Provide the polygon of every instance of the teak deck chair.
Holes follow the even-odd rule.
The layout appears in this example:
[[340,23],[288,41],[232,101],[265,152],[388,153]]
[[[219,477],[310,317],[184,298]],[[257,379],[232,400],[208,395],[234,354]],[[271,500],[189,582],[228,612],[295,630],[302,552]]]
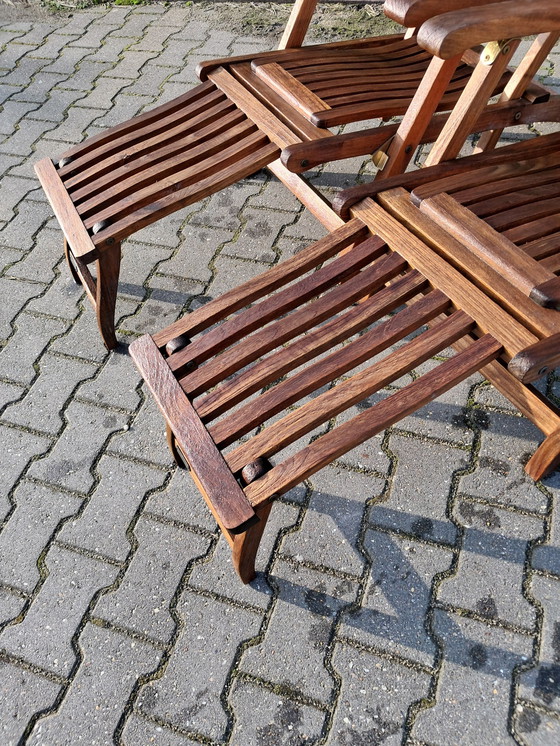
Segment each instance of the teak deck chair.
[[[479,370],[547,435],[525,469],[534,479],[545,475],[560,459],[560,413],[530,384],[560,362],[560,316],[556,255],[560,247],[560,204],[557,187],[560,135],[551,135],[357,188],[339,199],[352,215],[323,239],[279,265],[209,303],[160,332],[134,341],[129,350],[166,420],[169,444],[178,464],[185,463],[231,545],[236,569],[244,583],[253,579],[255,554],[274,498]],[[437,54],[453,53],[457,37],[465,31],[456,14],[448,13],[428,24],[418,37]],[[398,379],[451,346],[456,352],[402,387]],[[550,119],[559,119],[560,107],[557,98],[545,105]],[[445,126],[433,148],[443,151],[450,136]],[[459,100],[447,122],[459,121],[463,104]],[[397,390],[381,399],[383,389],[393,383]],[[546,207],[532,204],[545,197]],[[511,204],[520,217],[511,216]]]
[[[411,37],[399,35],[284,50],[204,64],[199,71],[204,82],[178,98],[89,139],[63,153],[55,162],[47,157],[36,165],[36,171],[63,231],[66,254],[74,279],[82,284],[95,309],[102,338],[109,349],[117,344],[114,321],[122,241],[138,230],[183,207],[216,192],[267,165],[331,230],[335,226],[329,206],[296,172],[316,163],[383,148],[384,176],[404,170],[418,143],[435,140],[444,120],[432,118],[435,111],[451,109],[465,87],[473,92],[468,130],[513,124],[525,117],[524,109],[547,99],[549,93],[530,81],[556,37],[541,37],[514,73],[506,69],[519,40],[482,53],[484,65],[469,47],[480,39],[464,34],[450,59],[434,58]],[[386,0],[386,12],[406,25],[421,24],[442,7],[431,0]],[[362,137],[334,135],[323,126],[369,117],[398,115],[407,112],[402,126],[388,125],[364,132]],[[314,2],[305,0],[296,4],[282,46],[301,44]],[[526,13],[519,18],[516,28],[523,34],[550,30],[548,19]],[[483,13],[490,0],[456,0],[449,6]],[[506,98],[485,112],[488,97],[501,91]],[[498,3],[506,19],[511,12],[512,1]],[[479,18],[486,23],[497,12],[491,10]],[[286,166],[278,160],[281,150]]]

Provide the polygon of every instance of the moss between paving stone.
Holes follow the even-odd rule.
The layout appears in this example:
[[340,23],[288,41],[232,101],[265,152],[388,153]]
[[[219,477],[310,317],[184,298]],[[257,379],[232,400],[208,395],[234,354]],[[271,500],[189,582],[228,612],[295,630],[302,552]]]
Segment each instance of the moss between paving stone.
[[[278,37],[285,25],[292,7],[292,3],[262,2],[237,2],[197,0],[172,0],[153,4],[190,8],[194,18],[223,28],[227,28],[235,34]],[[400,28],[384,15],[381,8],[381,0],[375,0],[367,4],[336,3],[330,2],[319,4],[306,40],[335,39],[347,39],[392,33]],[[2,5],[8,0],[0,0],[1,7],[8,9],[13,18],[35,14],[40,7],[44,12],[67,13],[93,6],[106,5],[150,5],[144,0],[114,0],[110,3],[100,0],[14,0],[14,5]]]

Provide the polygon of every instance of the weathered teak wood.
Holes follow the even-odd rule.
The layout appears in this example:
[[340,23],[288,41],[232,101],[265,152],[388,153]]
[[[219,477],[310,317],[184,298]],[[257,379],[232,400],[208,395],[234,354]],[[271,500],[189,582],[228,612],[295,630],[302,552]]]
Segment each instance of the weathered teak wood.
[[[339,223],[315,189],[287,171],[294,159],[278,161],[279,153],[309,142],[320,153],[320,141],[327,141],[316,163],[332,157],[345,157],[358,143],[343,136],[340,141],[325,127],[371,117],[407,114],[388,149],[389,160],[384,176],[403,170],[417,144],[456,127],[433,118],[434,112],[450,110],[458,100],[478,56],[466,48],[477,41],[481,23],[462,30],[460,40],[469,42],[450,60],[436,59],[408,33],[301,48],[287,48],[301,44],[315,5],[314,0],[301,0],[295,4],[280,51],[207,63],[200,68],[204,83],[180,97],[70,148],[55,163],[48,158],[37,164],[37,173],[62,227],[73,278],[82,283],[95,309],[101,334],[108,348],[116,345],[114,318],[121,245],[130,235],[178,209],[210,195],[267,165],[330,230]],[[475,126],[480,128],[488,94],[501,92],[511,78],[503,58],[482,77],[477,66],[470,88],[481,91],[468,99],[469,121],[455,132],[454,148]],[[408,13],[418,26],[448,5],[437,7],[431,2],[408,0],[392,8],[396,18]],[[520,95],[527,87],[530,74],[547,47],[546,43],[536,49],[515,85],[510,87],[508,99]],[[485,127],[504,126],[513,115],[509,99],[495,116],[484,121]],[[373,150],[396,133],[392,125],[381,128],[369,143]],[[536,90],[520,105],[547,96],[544,90]],[[98,265],[94,278],[87,266],[95,261]],[[296,170],[304,170],[301,152]]]
[[[202,427],[233,478],[239,479],[245,498],[259,516],[267,517],[271,501],[352,448],[426,403],[478,369],[490,376],[549,437],[529,466],[535,476],[555,462],[556,433],[560,428],[560,415],[532,387],[515,379],[505,363],[546,340],[541,332],[558,330],[545,308],[531,327],[529,310],[517,318],[417,235],[391,213],[393,200],[401,200],[424,221],[432,221],[411,202],[408,191],[384,194],[387,210],[369,199],[353,209],[356,217],[304,251],[199,309],[150,338],[146,337],[131,344],[131,353],[152,390],[157,390],[157,370],[162,366],[174,378],[176,395],[188,402],[189,417],[198,417],[196,431]],[[253,577],[255,555],[264,525],[262,520],[241,538],[226,531],[239,575],[245,582]],[[194,471],[212,469],[213,461],[188,452],[198,448],[188,426],[174,425],[161,394],[156,400],[173,431],[172,448],[185,457]],[[388,385],[451,345],[459,351],[414,381],[365,409],[363,403],[374,393],[378,399]],[[211,506],[225,497],[222,487],[214,484],[220,495],[205,494]],[[247,464],[262,464],[267,468],[251,468],[252,478],[247,480]],[[160,363],[145,363],[148,350],[150,357],[160,355]]]

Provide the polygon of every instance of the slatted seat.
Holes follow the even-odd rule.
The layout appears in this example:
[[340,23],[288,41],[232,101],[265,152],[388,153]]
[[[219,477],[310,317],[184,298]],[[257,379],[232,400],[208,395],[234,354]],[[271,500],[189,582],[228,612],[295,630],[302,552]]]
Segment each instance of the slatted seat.
[[[315,124],[312,101],[319,100],[329,123],[408,112],[414,119],[414,140],[398,141],[399,125],[381,126],[373,138],[366,136],[369,148],[393,138],[387,173],[404,170],[417,143],[437,137],[438,123],[432,123],[433,112],[449,108],[458,100],[468,73],[480,77],[468,39],[460,39],[461,52],[450,60],[436,60],[413,39],[404,39],[402,35],[273,52],[210,63],[201,67],[202,84],[177,99],[91,138],[54,159],[43,159],[35,169],[64,233],[66,255],[75,280],[82,283],[96,311],[99,329],[108,349],[117,345],[114,320],[122,241],[140,229],[247,176],[267,165],[331,229],[338,224],[315,191],[278,161],[281,150],[286,163],[302,163],[298,146],[319,145],[320,161],[346,155],[347,143]],[[479,114],[484,110],[488,98],[514,82],[514,99],[527,92],[519,108],[530,108],[549,94],[529,82],[552,39],[547,38],[513,76],[505,70],[517,42],[513,43],[475,86],[479,105],[468,124],[467,133],[480,124]],[[420,22],[438,10],[431,0],[387,0],[388,9],[396,5],[395,17]],[[272,84],[271,69],[287,77],[297,86],[287,97]],[[331,61],[334,88],[324,89],[324,75],[313,72],[322,57]],[[514,123],[514,112],[506,105],[484,125]],[[306,30],[309,0],[294,15],[299,36]],[[355,75],[355,67],[366,66],[372,90],[364,92],[363,77]],[[419,116],[416,89],[419,83],[427,108]],[[388,69],[395,87],[395,92],[387,88]],[[481,0],[460,0],[459,5],[480,4]],[[290,33],[286,45],[294,43],[294,33]],[[401,12],[410,7],[414,13]]]
[[[235,567],[244,583],[253,579],[255,554],[274,498],[479,370],[546,434],[545,440],[526,465],[527,474],[539,479],[560,461],[560,412],[531,385],[560,362],[560,317],[556,295],[558,276],[542,262],[555,253],[556,222],[560,209],[553,176],[560,144],[556,134],[361,186],[341,196],[338,204],[345,222],[318,242],[272,269],[223,295],[152,336],[140,337],[129,349],[167,423],[169,445],[179,465],[185,462],[232,547]],[[402,387],[400,379],[432,357],[429,370]],[[434,147],[442,153],[450,137],[444,125]],[[557,97],[545,109],[553,121],[560,111]],[[496,230],[517,231],[518,245]],[[546,198],[534,206],[534,195],[544,190]],[[545,241],[543,261],[535,245]],[[450,346],[456,353],[451,357],[440,356]]]

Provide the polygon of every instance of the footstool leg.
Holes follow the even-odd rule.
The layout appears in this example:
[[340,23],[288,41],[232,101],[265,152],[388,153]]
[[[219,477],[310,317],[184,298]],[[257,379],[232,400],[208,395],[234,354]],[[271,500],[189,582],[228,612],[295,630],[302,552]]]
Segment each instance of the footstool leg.
[[272,507],[272,502],[268,502],[256,510],[259,521],[254,524],[242,534],[231,535],[233,540],[232,549],[232,555],[234,567],[243,583],[247,584],[253,580],[256,576],[255,567],[255,561],[260,542]]
[[73,279],[78,285],[83,285],[82,281],[74,265],[72,254],[69,244],[66,238],[64,238],[64,252],[67,264],[70,270]]
[[548,435],[535,452],[525,466],[525,471],[530,477],[536,481],[545,477],[560,464],[560,429]]
[[175,462],[178,467],[184,469],[187,467],[184,461],[181,457],[179,449],[178,449],[175,436],[170,426],[166,423],[166,436],[167,444]]
[[109,350],[116,347],[118,343],[115,333],[115,324],[114,319],[119,275],[121,256],[121,246],[118,242],[109,250],[104,251],[97,260],[96,312],[98,325],[104,343]]

